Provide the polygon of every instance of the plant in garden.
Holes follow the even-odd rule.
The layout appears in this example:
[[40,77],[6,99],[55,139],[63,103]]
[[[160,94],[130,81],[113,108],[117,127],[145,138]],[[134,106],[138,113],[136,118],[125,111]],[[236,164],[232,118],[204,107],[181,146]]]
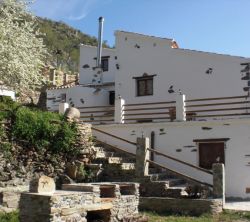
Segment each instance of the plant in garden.
[[1,0],[0,3],[0,79],[3,83],[3,84],[16,91],[16,92],[25,93],[30,91],[42,84],[42,76],[40,73],[40,69],[44,63],[45,59],[48,54],[40,34],[36,27],[35,18],[28,11],[28,2],[21,0]]

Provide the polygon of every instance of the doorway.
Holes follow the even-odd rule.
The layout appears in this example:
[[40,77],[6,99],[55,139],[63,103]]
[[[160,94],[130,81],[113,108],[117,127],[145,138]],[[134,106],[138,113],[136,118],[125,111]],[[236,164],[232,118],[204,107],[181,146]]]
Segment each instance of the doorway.
[[225,164],[225,143],[223,142],[206,142],[202,143],[198,143],[199,147],[199,166],[203,168],[211,170],[212,168],[213,163],[221,163]]

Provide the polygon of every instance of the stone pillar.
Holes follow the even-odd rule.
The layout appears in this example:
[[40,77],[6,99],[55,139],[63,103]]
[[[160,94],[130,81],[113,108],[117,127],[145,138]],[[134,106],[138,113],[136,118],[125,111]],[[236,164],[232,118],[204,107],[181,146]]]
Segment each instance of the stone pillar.
[[124,110],[125,100],[120,97],[119,97],[115,99],[115,123],[124,123]]
[[213,173],[213,197],[216,198],[221,198],[223,202],[224,205],[225,201],[225,173],[224,164],[220,163],[216,163],[212,165]]
[[59,114],[64,114],[67,108],[68,109],[69,108],[69,104],[67,103],[60,103],[59,106]]
[[149,138],[137,138],[137,142],[136,157],[136,176],[140,178],[140,177],[147,176],[149,172],[149,164],[147,161],[149,158],[149,150],[148,152],[149,144]]
[[186,98],[184,94],[180,93],[179,93],[176,98],[176,120],[179,121],[186,121],[186,113],[185,102]]

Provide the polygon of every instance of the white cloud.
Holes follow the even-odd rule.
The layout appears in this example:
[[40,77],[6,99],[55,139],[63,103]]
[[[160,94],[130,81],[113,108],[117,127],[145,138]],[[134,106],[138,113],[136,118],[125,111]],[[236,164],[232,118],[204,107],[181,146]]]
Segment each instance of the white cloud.
[[36,15],[53,19],[60,20],[65,19],[76,20],[80,20],[86,17],[89,13],[96,8],[101,5],[106,4],[111,2],[111,0],[36,0],[36,2],[32,5],[31,9]]

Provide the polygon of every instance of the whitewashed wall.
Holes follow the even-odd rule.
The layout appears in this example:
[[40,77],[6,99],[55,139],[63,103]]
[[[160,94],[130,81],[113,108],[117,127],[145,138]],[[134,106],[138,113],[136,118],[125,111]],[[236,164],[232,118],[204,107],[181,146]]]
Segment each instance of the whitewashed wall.
[[[136,141],[136,138],[141,136],[150,137],[151,132],[155,131],[155,148],[159,151],[187,162],[198,166],[198,149],[197,144],[192,141],[195,139],[204,139],[231,138],[226,142],[225,155],[226,183],[226,197],[236,197],[249,198],[250,194],[246,194],[246,187],[250,187],[250,163],[250,157],[246,156],[250,154],[250,138],[249,134],[250,126],[250,119],[238,120],[216,121],[203,122],[199,121],[193,122],[180,122],[158,123],[130,124],[99,125],[95,127],[104,131],[134,142]],[[212,177],[202,173],[198,173],[197,171],[190,168],[174,162],[158,156],[156,156],[156,161],[164,165],[183,173],[208,182],[212,182]],[[116,145],[124,149],[135,153],[135,148],[134,146],[102,134],[93,130],[93,134],[99,139],[112,145]],[[202,127],[207,127],[212,128],[209,130],[203,130]]]
[[95,94],[96,89],[95,88],[79,86],[75,86],[70,88],[65,89],[61,89],[47,90],[47,107],[51,107],[51,110],[58,110],[59,103],[61,102],[61,94],[66,93],[66,102],[70,104],[74,104],[74,107],[80,107],[101,106],[105,106],[109,105],[109,92],[111,89],[110,87],[106,88],[102,88],[101,90],[96,93]]
[[[79,83],[82,84],[92,84],[92,80],[95,73],[97,72],[92,68],[96,67],[96,59],[94,59],[97,55],[97,47],[84,45],[80,45],[80,71],[79,69],[80,74]],[[111,49],[103,48],[102,52],[102,56],[110,56],[109,61],[109,70],[104,72],[103,73],[103,82],[113,82],[115,81],[115,77],[116,68],[115,64],[116,64],[115,54],[115,50]],[[89,68],[83,68],[84,64],[89,66]]]
[[[196,51],[171,48],[171,39],[166,39],[153,37],[132,33],[118,31],[116,34],[116,51],[120,68],[117,72],[115,77],[116,87],[116,94],[122,96],[126,103],[136,103],[164,101],[175,99],[175,95],[167,93],[171,84],[176,93],[179,89],[190,98],[219,97],[227,96],[246,95],[242,88],[247,86],[247,81],[241,79],[241,75],[240,71],[242,68],[240,64],[250,60],[242,57],[229,56]],[[152,96],[144,96],[136,97],[136,81],[133,77],[143,76],[143,72],[149,75],[156,74],[154,78],[154,91]],[[213,68],[212,74],[206,74],[207,68]],[[135,47],[136,45],[140,48]]]
[[6,96],[11,97],[14,101],[16,99],[15,96],[15,92],[10,90],[8,90],[2,87],[0,87],[0,96]]

